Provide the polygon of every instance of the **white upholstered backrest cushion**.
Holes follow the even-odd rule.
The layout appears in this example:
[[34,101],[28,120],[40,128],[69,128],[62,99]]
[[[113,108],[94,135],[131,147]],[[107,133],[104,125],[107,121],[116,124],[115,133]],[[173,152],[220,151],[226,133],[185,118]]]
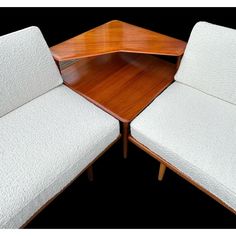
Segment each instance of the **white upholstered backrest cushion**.
[[236,104],[236,30],[204,22],[198,22],[194,27],[192,31],[183,57],[178,71],[174,79],[197,89],[226,101]]
[[5,35],[0,37],[0,117],[20,106],[39,96],[62,83],[62,79],[59,71],[53,59],[49,49],[44,39],[42,34],[38,28],[33,26],[16,32]]

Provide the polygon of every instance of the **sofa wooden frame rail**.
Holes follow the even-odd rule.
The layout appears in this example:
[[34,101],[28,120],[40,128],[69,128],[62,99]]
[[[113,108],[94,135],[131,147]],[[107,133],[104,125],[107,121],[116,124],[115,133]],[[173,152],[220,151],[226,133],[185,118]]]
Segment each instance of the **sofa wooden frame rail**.
[[82,174],[86,171],[87,171],[87,173],[89,181],[93,181],[93,168],[92,166],[94,163],[96,161],[106,152],[116,143],[120,140],[121,136],[121,134],[101,153],[87,166],[70,182],[60,191],[53,197],[47,201],[44,205],[33,214],[20,228],[26,228],[27,225],[40,213],[52,202],[66,189]]
[[160,156],[155,153],[148,148],[144,145],[131,136],[128,137],[128,138],[131,143],[132,143],[145,152],[160,162],[160,167],[158,176],[158,180],[161,181],[162,181],[163,178],[165,173],[166,167],[168,168],[190,183],[205,193],[219,203],[229,210],[233,213],[236,214],[236,211],[216,196],[203,187],[181,171],[173,165],[168,162]]

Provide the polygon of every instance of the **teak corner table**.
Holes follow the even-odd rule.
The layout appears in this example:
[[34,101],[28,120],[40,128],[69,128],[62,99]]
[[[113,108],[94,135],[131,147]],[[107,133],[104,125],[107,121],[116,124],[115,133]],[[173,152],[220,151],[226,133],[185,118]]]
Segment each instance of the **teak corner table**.
[[[186,46],[186,42],[161,34],[117,20],[113,20],[50,48],[52,54],[60,69],[60,63],[67,61],[75,61],[74,63],[61,71],[64,82],[67,86],[104,110],[119,120],[122,128],[121,132],[123,136],[123,153],[125,158],[127,157],[129,128],[130,122],[162,92],[166,88],[173,82],[174,76]],[[172,56],[176,57],[176,64],[169,62],[156,56]]]

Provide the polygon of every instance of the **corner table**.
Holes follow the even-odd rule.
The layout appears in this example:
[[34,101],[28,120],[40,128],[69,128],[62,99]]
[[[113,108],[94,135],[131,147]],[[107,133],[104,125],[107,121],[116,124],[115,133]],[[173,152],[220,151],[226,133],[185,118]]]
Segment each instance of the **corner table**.
[[[61,70],[64,84],[119,120],[121,124],[121,131],[123,138],[123,154],[125,158],[127,157],[129,128],[130,122],[144,109],[166,88],[173,82],[174,76],[185,48],[186,42],[180,40],[117,20],[113,20],[50,48],[53,56],[60,69],[60,63],[67,61],[76,60],[73,64]],[[177,57],[176,64],[169,62],[158,57],[157,55]]]

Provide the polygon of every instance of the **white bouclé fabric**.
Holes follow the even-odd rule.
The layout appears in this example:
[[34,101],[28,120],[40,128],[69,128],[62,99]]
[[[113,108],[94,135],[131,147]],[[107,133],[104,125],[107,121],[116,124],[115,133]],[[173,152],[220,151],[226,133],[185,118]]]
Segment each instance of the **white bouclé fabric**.
[[175,80],[188,85],[209,94],[231,103],[236,104],[236,30],[204,22],[199,22],[194,27],[191,33],[185,52],[178,71],[175,77]]
[[177,168],[196,182],[215,195],[236,211],[236,112],[236,106],[206,94],[200,91],[177,82],[175,82],[150,104],[131,124],[131,134],[134,138],[167,161]]
[[62,79],[48,47],[40,31],[37,27],[30,27],[19,31],[5,35],[0,37],[0,117],[22,105],[43,94],[62,83]]
[[71,181],[90,163],[110,144],[119,136],[119,122],[115,119],[68,88],[63,85],[56,88],[24,105],[0,118],[0,224],[0,228],[18,228],[23,224],[44,204],[67,185]]

